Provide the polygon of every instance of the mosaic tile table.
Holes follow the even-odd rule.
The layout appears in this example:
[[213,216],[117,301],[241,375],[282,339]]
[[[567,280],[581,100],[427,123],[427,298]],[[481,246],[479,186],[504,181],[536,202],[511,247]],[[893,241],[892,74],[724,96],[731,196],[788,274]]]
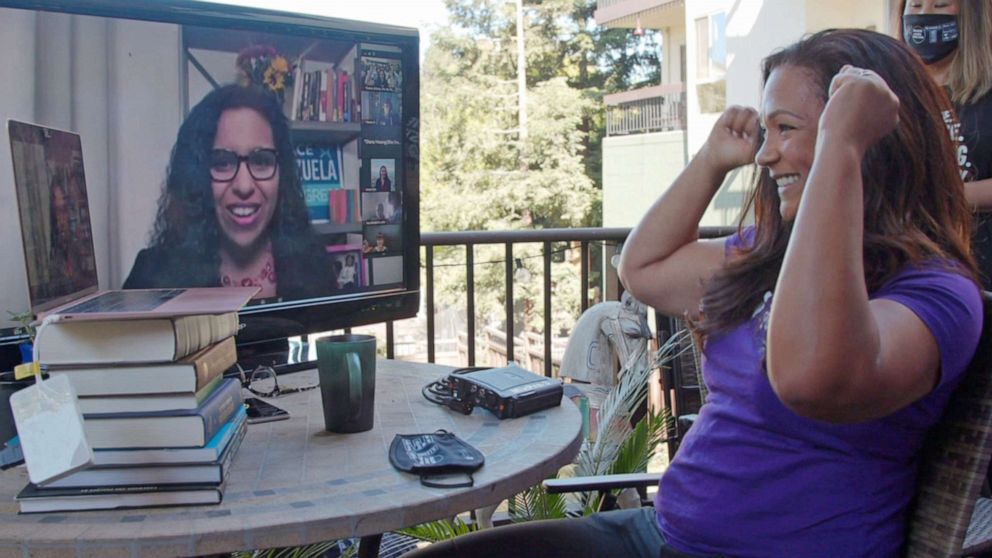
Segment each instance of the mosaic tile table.
[[[561,406],[521,418],[501,421],[479,408],[468,417],[428,402],[421,396],[421,387],[451,370],[441,366],[379,359],[377,374],[375,429],[363,433],[343,435],[324,432],[320,391],[315,389],[270,400],[291,412],[290,420],[252,425],[231,469],[222,505],[208,506],[18,515],[14,495],[26,484],[24,467],[0,472],[0,557],[76,556],[81,557],[193,556],[249,549],[300,545],[338,538],[368,536],[445,517],[498,502],[543,480],[575,457],[581,441],[581,416],[569,399],[564,397]],[[476,473],[473,488],[435,489],[422,487],[416,477],[396,471],[388,462],[387,450],[394,434],[431,432],[442,427],[455,433],[485,453],[486,465]],[[284,376],[286,385],[315,382],[315,370]]]

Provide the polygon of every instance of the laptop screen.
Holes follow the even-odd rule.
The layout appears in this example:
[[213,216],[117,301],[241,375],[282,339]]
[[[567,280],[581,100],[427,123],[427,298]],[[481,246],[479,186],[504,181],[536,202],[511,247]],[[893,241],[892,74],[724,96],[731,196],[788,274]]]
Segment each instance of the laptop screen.
[[9,120],[8,127],[12,156],[14,177],[32,313],[36,314],[97,290],[98,283],[80,137],[75,133]]

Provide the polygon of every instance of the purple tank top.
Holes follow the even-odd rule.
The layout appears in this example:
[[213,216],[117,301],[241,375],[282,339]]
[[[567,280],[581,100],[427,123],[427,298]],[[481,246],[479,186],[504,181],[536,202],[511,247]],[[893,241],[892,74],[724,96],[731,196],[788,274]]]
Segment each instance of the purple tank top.
[[[783,406],[772,389],[763,366],[766,316],[771,302],[768,298],[749,321],[730,331],[709,337],[702,366],[709,394],[695,423],[661,481],[655,502],[660,529],[671,545],[688,553],[742,557],[799,556],[898,557],[904,540],[906,511],[915,489],[916,458],[928,428],[937,421],[975,351],[982,324],[982,304],[978,288],[970,279],[939,266],[906,267],[870,297],[896,300],[914,312],[932,332],[940,350],[941,374],[938,386],[924,398],[884,418],[858,424],[834,424],[801,417]],[[737,234],[727,241],[728,252],[745,242]],[[748,229],[743,234],[749,241],[754,230]]]

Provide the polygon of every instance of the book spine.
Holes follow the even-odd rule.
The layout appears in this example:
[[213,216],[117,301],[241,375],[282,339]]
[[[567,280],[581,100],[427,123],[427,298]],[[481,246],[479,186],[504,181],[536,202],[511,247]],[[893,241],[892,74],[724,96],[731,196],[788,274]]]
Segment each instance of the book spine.
[[182,358],[233,335],[237,332],[238,324],[238,319],[236,311],[227,314],[217,315],[185,316],[174,320],[174,327],[176,342],[176,359]]
[[246,435],[247,429],[247,423],[242,422],[239,426],[235,435],[226,449],[221,459],[220,468],[220,483],[224,483],[226,479],[235,455],[239,449]]
[[345,100],[345,92],[347,80],[347,70],[341,70],[338,74],[338,78],[337,89],[338,93],[337,98],[337,106],[336,108],[337,112],[340,116],[340,120],[346,122],[344,106]]
[[311,120],[315,121],[319,120],[320,83],[320,74],[319,70],[315,70],[312,72],[311,83],[311,99],[310,103],[311,111]]
[[196,378],[196,391],[198,391],[210,383],[236,362],[236,347],[233,336],[220,341],[214,348],[203,355],[203,358],[195,362]]
[[303,61],[301,58],[294,71],[294,81],[293,98],[292,111],[289,116],[291,120],[300,120],[300,103],[303,87]]
[[303,82],[300,112],[301,110],[300,119],[301,121],[305,121],[309,120],[310,111],[309,107],[310,97],[310,86],[311,76],[310,72],[303,72]]
[[241,385],[239,381],[234,379],[229,379],[211,395],[211,396],[197,413],[202,419],[204,430],[204,444],[210,440],[227,422],[243,404]]
[[189,327],[185,324],[189,321],[187,316],[182,318],[177,318],[172,320],[173,338],[173,349],[174,353],[173,360],[177,360],[191,353],[189,335],[188,331]]
[[352,107],[353,101],[352,84],[350,76],[346,73],[344,74],[345,80],[345,92],[344,115],[344,122],[352,122]]
[[41,487],[30,483],[18,494],[17,499],[51,497],[72,497],[83,496],[139,494],[161,492],[175,492],[191,490],[202,490],[217,489],[219,483],[191,483],[187,484],[150,484],[111,486],[48,488]]
[[328,92],[327,71],[319,71],[320,79],[319,111],[319,121],[328,121],[327,112],[327,98]]
[[332,66],[328,71],[328,87],[329,93],[328,106],[329,120],[334,121],[340,121],[340,116],[337,111],[337,77],[336,68]]
[[223,377],[219,376],[212,380],[195,394],[195,398],[197,406],[202,405],[205,400],[222,384]]

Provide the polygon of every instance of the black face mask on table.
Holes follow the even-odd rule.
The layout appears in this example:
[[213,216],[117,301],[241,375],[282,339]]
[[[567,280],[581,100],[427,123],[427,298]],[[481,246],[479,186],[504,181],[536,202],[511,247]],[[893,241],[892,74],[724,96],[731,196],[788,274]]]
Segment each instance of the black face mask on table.
[[958,28],[956,15],[942,14],[905,14],[903,18],[903,33],[905,42],[919,55],[926,64],[932,64],[952,54],[958,45]]

